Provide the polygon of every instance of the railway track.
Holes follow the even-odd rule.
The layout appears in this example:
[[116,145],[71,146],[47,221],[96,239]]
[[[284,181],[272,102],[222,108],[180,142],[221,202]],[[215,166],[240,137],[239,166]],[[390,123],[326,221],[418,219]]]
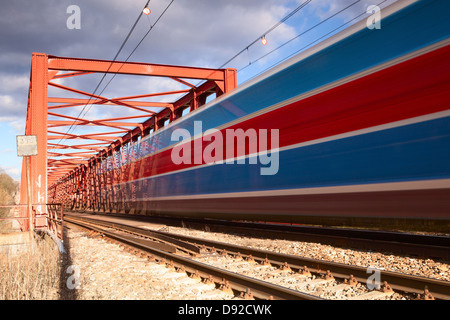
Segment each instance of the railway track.
[[[428,235],[389,231],[383,231],[363,229],[336,228],[298,225],[291,225],[267,223],[248,222],[187,218],[178,218],[134,215],[132,219],[136,221],[161,223],[178,227],[184,227],[212,232],[221,232],[243,234],[254,237],[276,238],[295,241],[316,242],[337,246],[364,250],[368,248],[374,251],[389,252],[397,254],[450,261],[450,237],[441,235]],[[130,219],[130,215],[118,214],[104,214],[95,213],[99,216],[117,217],[124,219]]]
[[[155,260],[161,263],[167,263],[168,267],[188,273],[191,277],[204,279],[215,284],[225,290],[243,293],[243,296],[250,294],[257,299],[320,300],[320,298],[275,285],[256,279],[245,276],[189,259],[191,255],[195,255],[197,250],[192,250],[192,245],[187,243],[183,244],[176,240],[172,241],[167,238],[163,241],[158,237],[154,237],[148,233],[139,235],[135,232],[130,232],[125,230],[125,226],[111,225],[108,226],[103,223],[98,223],[94,221],[87,222],[84,218],[75,218],[69,217],[66,221],[102,234],[109,238],[137,249],[136,253],[142,255],[147,255],[151,260]],[[105,229],[107,228],[114,229],[114,231]]]
[[128,225],[76,216],[66,216],[65,220],[96,232],[134,248],[138,254],[145,255],[177,270],[184,271],[194,277],[198,277],[215,284],[223,289],[241,293],[243,297],[259,299],[298,299],[315,300],[336,298],[336,292],[352,292],[351,299],[383,299],[397,293],[408,299],[418,298],[450,300],[450,282],[379,270],[373,270],[373,277],[366,268],[284,254],[225,243],[165,232],[145,229]]

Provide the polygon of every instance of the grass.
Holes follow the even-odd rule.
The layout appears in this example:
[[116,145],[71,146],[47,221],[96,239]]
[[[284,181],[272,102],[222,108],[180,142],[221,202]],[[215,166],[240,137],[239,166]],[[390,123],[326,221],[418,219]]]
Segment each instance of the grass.
[[58,289],[60,288],[61,262],[58,249],[54,244],[46,241],[40,241],[35,244],[34,250],[27,249],[20,253],[13,253],[9,251],[0,253],[0,300],[44,300],[59,299]]

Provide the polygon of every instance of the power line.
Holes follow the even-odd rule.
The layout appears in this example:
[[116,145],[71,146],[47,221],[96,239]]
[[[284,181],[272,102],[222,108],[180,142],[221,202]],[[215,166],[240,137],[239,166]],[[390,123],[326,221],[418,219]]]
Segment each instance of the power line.
[[[306,30],[287,41],[282,44],[276,48],[275,48],[269,52],[268,52],[252,62],[253,63],[258,61],[262,59],[283,47],[296,39],[312,30],[328,21],[349,8],[362,0],[357,0],[344,8],[333,14],[327,18],[318,23]],[[237,71],[239,72],[247,68],[250,64]],[[334,30],[329,33],[327,33],[327,35],[342,27],[343,25],[340,26],[340,27]],[[312,44],[308,44],[305,48]],[[318,39],[322,39],[324,37],[322,37]],[[353,19],[348,22],[355,20]],[[296,53],[299,52],[298,50]],[[384,2],[388,0],[383,1]]]
[[[267,68],[248,79],[246,81],[256,77],[265,72],[271,69],[282,62],[288,59],[304,50],[312,45],[325,38],[332,34],[346,25],[358,19],[368,12],[364,11],[352,19],[342,24],[338,27],[334,29],[322,36],[311,42],[305,46],[299,49],[287,56],[273,64]],[[283,46],[288,43],[285,43],[269,53],[259,58],[254,61],[257,61]],[[328,19],[335,16],[356,3],[357,1],[354,3],[330,17]],[[377,4],[378,7],[389,0],[384,0]],[[247,65],[239,70],[238,72],[242,71],[250,65]],[[322,22],[314,26],[315,27],[322,23]],[[287,42],[290,42],[294,39],[292,39]],[[295,37],[296,38],[299,36]]]
[[307,0],[301,4],[290,13],[261,35],[243,49],[236,54],[231,58],[220,66],[219,69],[222,68],[241,54],[247,50],[254,44],[260,40],[260,39],[268,34],[274,30],[283,23],[290,18],[296,13],[303,8],[313,0]]
[[[94,91],[89,98],[88,102],[86,104],[78,115],[77,118],[82,120],[82,116],[83,112],[90,103],[91,99],[92,101],[92,96],[95,95],[100,86],[110,69],[124,47],[126,43],[130,37],[136,26],[142,16],[142,9],[132,27],[128,33],[125,39],[122,43],[119,49],[115,55],[109,66],[107,70],[103,75],[103,76],[100,81],[97,85]],[[70,132],[74,125],[77,120],[74,120],[74,121],[70,126],[66,133],[66,136]],[[144,8],[147,7],[150,2],[150,0],[148,0],[144,7]],[[66,138],[61,138],[58,143],[59,144]],[[83,115],[86,115],[87,111],[86,113]]]
[[[243,49],[237,53],[232,57],[220,66],[218,69],[220,69],[224,67],[244,52],[247,51],[248,53],[248,49],[257,42],[263,37],[264,37],[290,18],[299,11],[312,1],[313,0],[306,0],[306,1],[302,3],[287,15],[284,17],[274,25],[253,41],[249,44]],[[202,81],[201,81],[196,84],[197,88],[198,87]]]
[[[169,3],[169,4],[161,14],[158,18],[153,25],[150,26],[150,28],[144,35],[135,47],[124,61],[118,70],[119,72],[123,66],[125,62],[127,62],[141,44],[151,31],[156,25],[169,8],[172,4],[175,1],[173,0]],[[104,91],[109,85],[115,77],[117,74],[118,73],[114,74],[106,85],[103,89],[99,95],[103,95],[102,94]]]

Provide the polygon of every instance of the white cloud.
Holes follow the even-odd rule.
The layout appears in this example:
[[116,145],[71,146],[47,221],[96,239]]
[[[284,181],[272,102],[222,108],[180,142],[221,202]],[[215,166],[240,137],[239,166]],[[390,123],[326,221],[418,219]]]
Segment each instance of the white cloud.
[[14,130],[14,134],[17,135],[23,135],[25,131],[25,119],[18,119],[20,120],[15,120],[10,122],[9,124],[12,128]]
[[9,166],[3,168],[6,173],[14,179],[18,180],[20,178],[21,174],[21,168],[17,167]]
[[8,74],[2,73],[0,76],[0,90],[4,92],[8,92],[15,91],[19,89],[23,89],[27,90],[28,89],[29,81],[29,77],[28,75],[18,74]]
[[0,95],[0,121],[14,121],[24,117],[26,109],[26,105],[19,102],[16,97],[9,95]]

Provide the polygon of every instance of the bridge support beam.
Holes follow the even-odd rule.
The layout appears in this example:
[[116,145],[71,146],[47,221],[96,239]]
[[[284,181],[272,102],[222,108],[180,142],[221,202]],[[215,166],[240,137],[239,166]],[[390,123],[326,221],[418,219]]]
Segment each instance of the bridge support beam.
[[[48,62],[47,55],[40,53],[33,53],[31,65],[29,93],[25,133],[27,135],[37,135],[38,156],[31,156],[30,172],[31,188],[31,202],[33,206],[34,215],[36,218],[34,222],[36,228],[45,228],[47,225],[46,212],[47,194],[47,143],[48,99]],[[20,195],[21,199],[21,203],[28,203],[26,172],[26,160],[24,156],[22,165],[21,186]],[[24,225],[23,229],[28,230],[28,225]]]
[[[205,104],[209,95],[219,96],[234,89],[237,85],[235,69],[213,69],[131,62],[86,59],[50,56],[42,53],[33,53],[32,59],[25,135],[37,135],[38,155],[31,158],[31,201],[36,218],[35,228],[47,228],[46,209],[45,203],[54,202],[62,203],[67,207],[86,209],[94,209],[112,207],[120,195],[109,195],[104,188],[110,190],[115,183],[120,183],[123,174],[107,168],[105,159],[114,152],[123,148],[128,148],[130,143],[146,136],[182,116],[184,110],[192,111]],[[185,88],[174,91],[145,93],[124,97],[106,97],[67,86],[55,80],[95,74],[118,74],[138,76],[150,76],[169,79],[182,84]],[[115,110],[123,110],[123,116],[106,119],[86,119],[86,112],[83,116],[73,117],[74,110],[88,105],[98,108],[114,106]],[[28,202],[26,188],[26,165],[24,160],[22,167],[21,203]],[[74,134],[69,131],[76,126],[92,127],[103,130],[92,130],[92,133]],[[59,91],[63,94],[57,97],[48,97],[49,87],[52,92]],[[197,88],[190,80],[205,80]],[[169,98],[179,94],[185,94],[175,102]],[[81,144],[73,141],[84,140]],[[168,99],[161,103],[160,98]],[[29,229],[24,225],[23,230]]]

